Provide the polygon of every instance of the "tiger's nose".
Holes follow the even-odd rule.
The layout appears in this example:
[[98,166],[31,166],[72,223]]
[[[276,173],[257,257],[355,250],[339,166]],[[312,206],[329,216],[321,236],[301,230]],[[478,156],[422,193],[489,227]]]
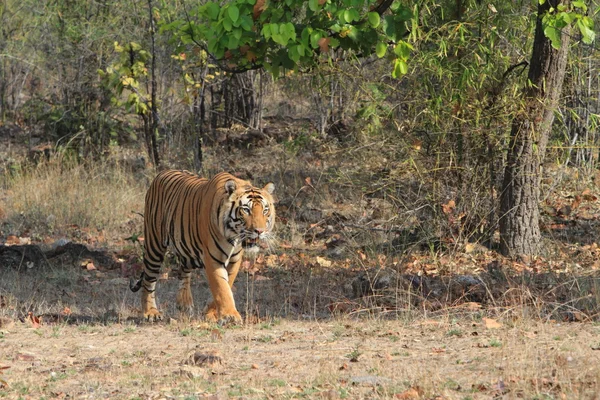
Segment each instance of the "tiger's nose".
[[266,228],[261,228],[257,227],[255,228],[254,229],[255,233],[261,235],[259,234],[264,233],[265,229]]

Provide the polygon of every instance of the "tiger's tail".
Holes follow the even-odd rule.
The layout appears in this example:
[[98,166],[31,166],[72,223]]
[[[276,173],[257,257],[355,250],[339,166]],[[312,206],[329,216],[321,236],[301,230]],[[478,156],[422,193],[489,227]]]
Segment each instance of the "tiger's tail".
[[142,271],[140,278],[138,279],[136,283],[133,277],[130,277],[129,287],[132,292],[137,292],[141,288],[144,276],[144,271]]

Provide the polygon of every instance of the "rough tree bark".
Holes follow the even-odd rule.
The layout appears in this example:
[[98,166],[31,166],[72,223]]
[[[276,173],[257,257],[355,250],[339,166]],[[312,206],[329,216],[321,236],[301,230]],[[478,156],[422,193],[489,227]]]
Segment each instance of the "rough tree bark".
[[539,5],[532,53],[528,75],[528,83],[523,93],[523,107],[513,120],[500,201],[500,240],[501,252],[505,255],[515,258],[538,255],[540,251],[541,237],[539,222],[539,188],[542,164],[547,144],[565,75],[569,43],[569,27],[563,28],[560,49],[554,49],[549,39],[545,36],[542,21],[543,15],[552,7],[556,8],[562,0],[551,0]]

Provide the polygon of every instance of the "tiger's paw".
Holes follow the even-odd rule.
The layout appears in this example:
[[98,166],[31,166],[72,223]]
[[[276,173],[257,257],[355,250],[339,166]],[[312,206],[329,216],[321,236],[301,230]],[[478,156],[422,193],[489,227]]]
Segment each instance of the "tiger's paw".
[[143,313],[143,316],[146,321],[153,322],[161,321],[163,317],[161,313],[155,308],[150,308],[149,310]]
[[205,308],[204,312],[205,316],[205,320],[208,322],[217,322],[219,318],[218,319],[218,314],[213,302]]
[[218,324],[222,326],[233,324],[234,325],[241,325],[243,321],[238,311],[234,309],[230,311],[223,311],[219,313],[213,303],[210,303],[205,310],[205,320],[208,322],[213,322]]
[[221,326],[234,325],[242,325],[243,321],[240,314],[236,311],[235,314],[221,315],[222,316],[218,319],[217,324]]

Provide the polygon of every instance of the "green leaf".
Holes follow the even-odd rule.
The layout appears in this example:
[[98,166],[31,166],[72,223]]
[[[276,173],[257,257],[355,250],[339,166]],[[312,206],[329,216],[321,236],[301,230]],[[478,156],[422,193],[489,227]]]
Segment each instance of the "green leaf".
[[319,48],[319,41],[322,37],[322,33],[318,31],[314,31],[311,35],[310,38],[311,46],[316,49],[317,48]]
[[587,26],[583,20],[577,20],[577,25],[582,35],[582,39],[584,43],[589,44],[590,44],[594,41],[595,37],[595,32]]
[[253,26],[253,21],[251,17],[245,15],[245,16],[242,17],[241,24],[240,24],[243,29],[247,31],[251,31]]
[[283,45],[283,37],[279,34],[272,34],[271,38],[275,43]]
[[376,48],[376,53],[379,58],[380,58],[384,57],[387,51],[387,46],[386,44],[382,42],[378,42]]
[[271,31],[270,24],[265,24],[262,29],[261,32],[262,36],[263,36],[267,39],[269,39],[271,36]]
[[234,23],[238,20],[239,16],[239,11],[238,7],[234,5],[230,5],[228,9],[228,15],[233,23]]
[[373,28],[377,28],[380,24],[381,21],[380,16],[378,13],[374,12],[369,12],[368,15],[368,20],[370,24]]
[[309,0],[308,4],[311,11],[316,12],[319,10],[319,4],[318,0]]
[[230,16],[226,16],[223,20],[223,26],[226,31],[229,32],[232,30],[232,23],[229,17]]
[[287,36],[290,40],[295,41],[297,37],[296,32],[295,26],[290,21],[282,26]]
[[345,10],[343,13],[343,18],[345,22],[349,23],[353,21],[351,12],[349,10]]
[[271,25],[270,23],[271,34],[274,35],[278,34],[280,33],[280,29],[278,24],[272,23]]
[[394,49],[394,53],[400,58],[404,60],[408,59],[410,55],[411,50],[413,50],[413,46],[406,42],[403,41],[398,43],[397,44]]
[[241,38],[243,33],[242,29],[238,28],[232,31],[232,35],[239,41]]
[[234,36],[236,35],[229,35],[229,39],[227,47],[230,49],[235,49],[239,47],[239,39]]
[[561,45],[561,38],[560,31],[553,25],[549,25],[544,28],[544,33],[547,38],[551,41],[551,44],[554,49],[560,49]]
[[574,7],[581,8],[585,8],[586,6],[584,2],[579,0],[575,0],[577,1],[573,1],[572,4]]
[[291,46],[289,49],[288,54],[289,58],[297,64],[300,58],[300,55],[298,51],[298,46]]
[[408,66],[405,61],[400,59],[396,59],[394,64],[394,68],[392,72],[392,77],[394,78],[398,78],[404,75],[408,72]]
[[305,50],[304,45],[300,44],[298,44],[297,49],[297,51],[300,56],[304,56],[305,54]]
[[220,9],[219,5],[213,2],[210,2],[205,5],[207,14],[208,15],[210,19],[215,20],[217,19],[219,15]]

